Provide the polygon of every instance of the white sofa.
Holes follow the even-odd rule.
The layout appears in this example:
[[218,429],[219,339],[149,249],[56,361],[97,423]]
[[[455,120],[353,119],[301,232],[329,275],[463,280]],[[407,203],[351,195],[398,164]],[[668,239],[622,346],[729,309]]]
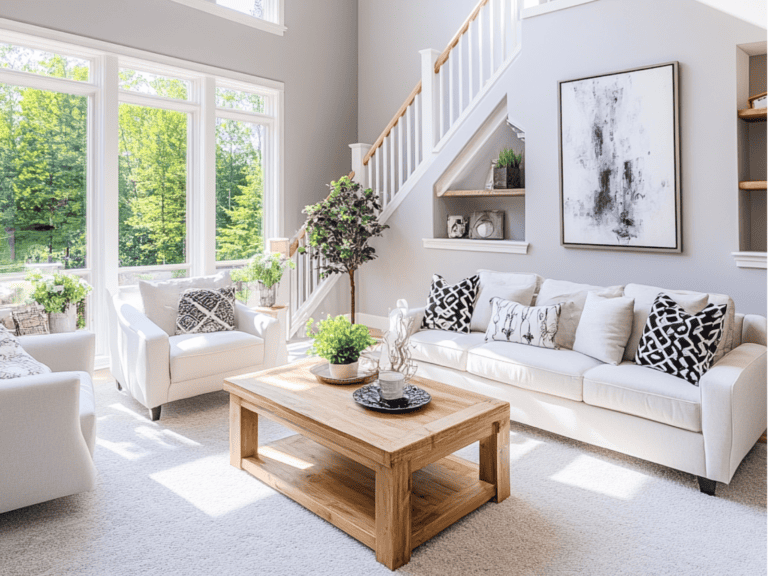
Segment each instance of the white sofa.
[[96,433],[95,399],[92,379],[94,364],[95,334],[85,331],[72,333],[19,337],[19,342],[27,353],[50,368],[52,373],[4,380],[0,380],[0,513],[61,497],[94,489],[96,479],[96,471],[93,461]]
[[[610,365],[570,349],[549,349],[505,342],[485,341],[484,332],[460,333],[420,329],[424,307],[408,309],[405,301],[398,302],[398,308],[415,319],[410,340],[419,375],[510,402],[512,420],[581,441],[613,450],[696,475],[702,492],[714,495],[716,482],[729,483],[739,464],[766,429],[766,317],[735,314],[732,347],[703,377],[697,387],[679,378],[631,362],[654,296],[665,289],[638,285],[626,285],[625,295],[636,294],[633,330],[622,363]],[[396,329],[397,309],[390,314],[390,330]],[[722,295],[708,295],[711,301],[722,301]],[[543,281],[540,277],[532,305]]]
[[179,295],[186,288],[220,287],[230,284],[229,275],[172,280],[150,284],[157,289],[152,291],[157,301],[145,302],[136,286],[122,288],[112,296],[110,311],[110,368],[119,389],[125,389],[135,399],[148,409],[152,420],[159,420],[162,404],[222,389],[224,378],[274,366],[277,360],[280,340],[279,323],[273,317],[254,311],[237,301],[235,313],[236,331],[175,335],[175,318]]

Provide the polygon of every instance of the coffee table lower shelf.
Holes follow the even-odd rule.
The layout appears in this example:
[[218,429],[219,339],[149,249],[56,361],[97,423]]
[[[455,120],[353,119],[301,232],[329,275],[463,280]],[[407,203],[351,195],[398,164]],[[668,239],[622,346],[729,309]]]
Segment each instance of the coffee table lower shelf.
[[[242,459],[242,468],[263,482],[287,496],[371,548],[376,550],[375,507],[375,472],[356,462],[300,435],[294,435],[258,448],[258,456]],[[497,495],[495,485],[479,480],[479,466],[452,455],[424,467],[412,474],[411,517],[411,548],[415,548]]]

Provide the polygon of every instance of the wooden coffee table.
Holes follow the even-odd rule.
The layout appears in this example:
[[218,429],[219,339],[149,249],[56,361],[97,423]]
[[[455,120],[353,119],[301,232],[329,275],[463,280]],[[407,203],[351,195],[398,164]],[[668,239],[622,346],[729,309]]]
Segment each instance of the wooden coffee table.
[[[230,392],[230,462],[299,503],[374,550],[378,561],[393,570],[409,562],[411,550],[490,500],[500,502],[509,496],[509,440],[510,408],[508,403],[418,377],[412,382],[432,394],[432,402],[417,412],[397,415],[372,412],[354,403],[352,392],[360,386],[336,386],[318,383],[309,370],[319,359],[310,359],[291,365],[226,379],[224,389]],[[258,446],[258,419],[259,414],[300,433],[264,446]],[[480,447],[480,466],[451,454],[478,440]]]

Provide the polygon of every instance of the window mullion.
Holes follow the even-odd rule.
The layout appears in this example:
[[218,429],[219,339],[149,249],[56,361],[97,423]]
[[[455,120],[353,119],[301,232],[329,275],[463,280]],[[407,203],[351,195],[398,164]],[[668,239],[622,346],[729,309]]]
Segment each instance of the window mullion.
[[197,165],[198,175],[197,195],[193,202],[195,208],[193,212],[193,226],[202,233],[194,235],[193,260],[193,272],[201,274],[215,274],[216,264],[216,124],[216,85],[215,78],[206,75],[199,83],[201,108],[200,114],[199,131],[200,136],[197,148],[199,161]]

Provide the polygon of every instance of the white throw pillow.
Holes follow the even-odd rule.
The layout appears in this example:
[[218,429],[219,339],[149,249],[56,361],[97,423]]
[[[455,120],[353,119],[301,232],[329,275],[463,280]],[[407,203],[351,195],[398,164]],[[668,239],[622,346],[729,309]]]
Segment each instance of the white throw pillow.
[[471,321],[471,331],[484,331],[488,328],[491,317],[492,307],[491,300],[496,297],[529,306],[532,302],[534,294],[542,278],[536,274],[507,273],[488,270],[478,270],[479,282],[479,289]]
[[560,304],[549,306],[531,307],[499,298],[492,298],[492,316],[485,335],[485,341],[493,340],[553,349],[557,348],[555,338],[558,328],[558,320],[561,308]]
[[556,344],[562,349],[573,349],[576,331],[586,300],[588,292],[595,292],[599,295],[608,298],[619,297],[623,295],[623,286],[603,287],[557,280],[546,279],[543,283],[535,302],[537,306],[553,305],[558,303],[562,303],[561,311],[556,338]]
[[52,372],[50,368],[36,360],[23,349],[15,335],[11,333],[3,327],[0,327],[0,380],[16,378],[48,373]]
[[626,297],[618,297],[610,298],[602,297],[594,292],[588,292],[583,311],[576,332],[573,350],[609,364],[618,365],[622,360],[627,342],[632,330],[634,299]]
[[147,317],[170,336],[176,335],[176,320],[178,313],[178,306],[181,295],[185,290],[194,288],[209,289],[217,289],[226,287],[232,284],[228,271],[223,271],[216,275],[211,276],[177,279],[156,282],[148,281],[139,281],[139,288],[143,303],[144,312]]

